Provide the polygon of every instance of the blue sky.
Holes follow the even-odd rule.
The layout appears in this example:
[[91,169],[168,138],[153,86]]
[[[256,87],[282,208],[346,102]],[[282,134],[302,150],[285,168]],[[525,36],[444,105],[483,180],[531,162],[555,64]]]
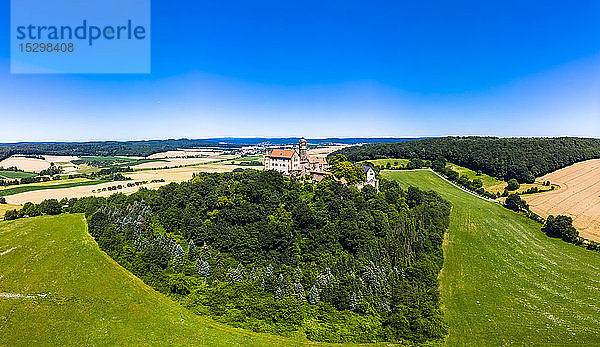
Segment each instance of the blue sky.
[[385,1],[185,1],[171,2],[154,0],[152,4],[152,74],[142,75],[10,75],[10,2],[2,1],[0,14],[0,142],[56,140],[118,140],[160,138],[240,136],[302,136],[313,137],[346,136],[393,136],[406,137],[456,135],[537,136],[600,136],[600,1]]

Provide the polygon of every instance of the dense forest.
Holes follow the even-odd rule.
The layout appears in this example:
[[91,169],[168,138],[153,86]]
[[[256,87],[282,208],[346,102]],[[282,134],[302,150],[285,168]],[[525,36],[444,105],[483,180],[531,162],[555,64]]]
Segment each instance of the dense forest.
[[177,300],[192,311],[238,327],[284,335],[303,333],[311,340],[336,342],[421,341],[442,339],[446,332],[440,308],[437,276],[443,264],[442,239],[449,222],[450,204],[434,192],[425,192],[413,187],[403,191],[397,182],[381,180],[380,192],[369,186],[360,191],[331,179],[315,183],[286,179],[277,172],[246,169],[242,172],[217,174],[200,173],[189,182],[169,184],[156,190],[141,189],[132,195],[114,194],[107,198],[91,197],[26,205],[22,210],[7,213],[7,220],[25,215],[54,214],[64,211],[86,214],[90,232],[104,251],[151,286]]
[[533,183],[535,178],[583,160],[600,158],[600,139],[563,137],[559,138],[507,138],[485,137],[445,137],[403,142],[391,144],[370,144],[345,148],[330,155],[343,154],[351,161],[358,161],[385,158],[399,158],[428,160],[432,161],[442,160],[454,163],[507,181],[513,178],[522,183]]
[[115,141],[79,142],[25,142],[10,144],[0,144],[0,161],[16,154],[33,156],[39,155],[92,156],[139,156],[144,157],[156,153],[184,148],[206,147],[209,146],[232,147],[237,145],[223,145],[213,141],[207,140],[172,139],[168,140],[128,141],[119,142]]

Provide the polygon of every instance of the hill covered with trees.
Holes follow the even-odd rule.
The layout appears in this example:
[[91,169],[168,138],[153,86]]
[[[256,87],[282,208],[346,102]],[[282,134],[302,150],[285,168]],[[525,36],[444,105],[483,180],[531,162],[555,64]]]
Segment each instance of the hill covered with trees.
[[177,300],[192,311],[238,327],[284,335],[304,334],[310,340],[335,342],[424,341],[441,339],[447,333],[440,308],[437,276],[443,264],[442,239],[449,222],[450,204],[433,192],[425,192],[415,188],[402,189],[398,183],[382,180],[379,192],[369,186],[359,191],[328,178],[317,184],[287,179],[277,172],[249,170],[240,173],[200,174],[187,183],[165,185],[157,190],[143,189],[129,196],[115,194],[107,198],[93,197],[63,201],[69,212],[86,214],[90,232],[104,251],[151,286]]
[[63,142],[26,142],[7,144],[0,144],[0,160],[6,159],[12,155],[18,154],[23,155],[54,155],[77,156],[140,156],[144,157],[157,153],[184,148],[189,148],[213,146],[235,147],[238,145],[223,145],[214,141],[206,140],[174,139],[167,140],[127,141]]
[[567,137],[553,138],[508,138],[486,137],[445,137],[395,143],[368,144],[361,146],[347,147],[330,155],[343,154],[351,161],[357,161],[388,158],[400,158],[450,162],[506,180],[515,179],[522,183],[533,183],[535,178],[583,160],[600,158],[600,139]]

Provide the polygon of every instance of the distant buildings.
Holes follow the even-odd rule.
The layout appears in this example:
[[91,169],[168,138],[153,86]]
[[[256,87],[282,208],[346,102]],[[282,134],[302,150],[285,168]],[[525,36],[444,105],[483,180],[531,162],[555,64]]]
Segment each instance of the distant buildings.
[[301,175],[313,173],[324,173],[330,168],[325,158],[315,157],[309,156],[308,151],[307,142],[304,138],[300,138],[297,149],[275,149],[265,155],[265,161],[264,166],[265,170],[275,170],[287,175]]

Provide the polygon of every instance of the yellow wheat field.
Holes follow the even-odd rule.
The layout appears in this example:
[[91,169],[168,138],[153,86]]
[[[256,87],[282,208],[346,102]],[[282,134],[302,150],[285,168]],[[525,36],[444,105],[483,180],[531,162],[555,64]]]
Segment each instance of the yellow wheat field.
[[578,163],[543,176],[538,181],[549,181],[560,186],[560,189],[551,192],[524,197],[533,211],[543,216],[563,214],[574,218],[574,224],[581,236],[594,241],[600,241],[600,159],[595,159]]

